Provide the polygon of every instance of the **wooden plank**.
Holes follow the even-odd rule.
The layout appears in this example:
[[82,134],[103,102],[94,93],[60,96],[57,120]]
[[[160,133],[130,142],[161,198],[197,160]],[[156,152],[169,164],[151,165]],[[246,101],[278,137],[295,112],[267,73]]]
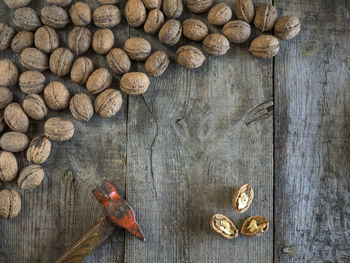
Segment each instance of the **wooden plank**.
[[293,0],[291,1],[275,1],[280,14],[293,14],[301,18],[302,32],[298,37],[290,41],[281,41],[281,52],[275,59],[275,121],[276,133],[275,137],[276,157],[275,167],[276,171],[275,214],[275,262],[350,262],[350,242],[349,217],[350,213],[349,148],[349,87],[350,79],[349,72],[350,64],[349,57],[350,47],[348,43],[350,36],[349,0],[324,1]]
[[[127,179],[126,190],[127,198],[136,206],[137,216],[144,227],[149,243],[143,243],[126,234],[126,245],[125,258],[127,262],[272,262],[273,254],[273,235],[272,230],[260,238],[247,238],[241,235],[235,240],[227,241],[216,235],[209,227],[210,217],[216,213],[223,213],[233,220],[240,229],[245,217],[260,214],[266,216],[270,221],[273,230],[273,129],[271,108],[273,93],[272,60],[261,61],[254,58],[248,53],[248,44],[240,46],[232,45],[232,49],[223,57],[208,57],[205,63],[200,69],[191,71],[180,67],[173,60],[163,76],[151,79],[151,88],[142,96],[129,96],[127,139]],[[231,203],[234,188],[245,183],[253,184],[256,194],[256,200],[246,214],[238,215],[233,209]],[[165,49],[156,38],[142,33],[141,30],[131,30],[130,37],[140,36],[150,40],[153,49]],[[196,16],[187,12],[180,20],[192,17],[199,17],[206,22],[206,15]],[[181,43],[171,48],[173,57],[176,50],[181,44],[190,42],[182,38]],[[256,118],[264,107],[269,109],[262,118]],[[141,62],[137,70],[144,70]],[[232,7],[234,1],[228,1]]]

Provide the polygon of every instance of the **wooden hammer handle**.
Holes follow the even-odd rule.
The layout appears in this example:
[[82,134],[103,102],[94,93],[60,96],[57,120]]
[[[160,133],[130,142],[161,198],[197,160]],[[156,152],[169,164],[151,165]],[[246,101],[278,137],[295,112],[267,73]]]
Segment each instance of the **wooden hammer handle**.
[[106,239],[110,236],[116,227],[116,225],[109,221],[106,217],[102,217],[99,221],[70,246],[67,250],[52,262],[55,263],[62,263],[60,262],[69,263],[76,263],[80,262],[91,252],[97,247]]

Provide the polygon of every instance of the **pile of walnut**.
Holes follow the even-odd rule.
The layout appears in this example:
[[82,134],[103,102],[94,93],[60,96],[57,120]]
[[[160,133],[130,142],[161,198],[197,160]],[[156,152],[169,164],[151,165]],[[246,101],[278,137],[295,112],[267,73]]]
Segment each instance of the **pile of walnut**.
[[[44,126],[44,134],[31,140],[26,135],[30,118],[34,120],[42,120],[46,118],[49,109],[57,111],[69,108],[74,118],[80,121],[89,121],[94,111],[102,117],[113,117],[120,109],[123,101],[120,91],[111,88],[113,74],[122,75],[120,82],[120,90],[129,95],[137,95],[146,92],[150,84],[149,76],[156,77],[162,75],[169,65],[169,57],[165,51],[156,51],[151,54],[151,44],[143,38],[132,38],[125,41],[123,48],[114,48],[114,35],[110,29],[121,23],[122,15],[117,5],[121,0],[97,0],[100,6],[93,10],[84,2],[76,2],[67,8],[73,0],[46,0],[48,4],[40,10],[40,14],[27,6],[32,0],[3,0],[8,7],[15,10],[13,16],[13,23],[19,32],[15,34],[15,30],[5,23],[0,23],[0,51],[11,48],[13,52],[20,54],[20,64],[28,70],[20,74],[16,65],[9,59],[0,60],[0,110],[5,110],[0,116],[0,133],[4,132],[0,138],[0,181],[9,182],[17,177],[18,165],[14,153],[25,151],[30,165],[22,169],[17,180],[20,189],[30,189],[40,185],[44,177],[44,172],[41,166],[49,157],[51,149],[51,141],[65,141],[72,137],[75,129],[72,122],[56,117],[46,119]],[[238,44],[248,41],[251,33],[250,23],[254,20],[254,25],[263,32],[274,29],[275,35],[282,39],[290,39],[296,36],[300,30],[300,22],[295,16],[284,16],[277,20],[277,12],[271,4],[260,4],[256,11],[251,0],[236,0],[234,11],[238,20],[230,21],[233,11],[225,2],[219,2],[213,7],[213,0],[187,0],[187,8],[194,13],[204,13],[209,10],[207,18],[209,23],[216,26],[223,26],[222,31],[223,35],[209,32],[208,27],[201,20],[189,19],[182,22],[176,20],[183,12],[183,0],[128,0],[125,7],[125,18],[131,27],[143,27],[145,32],[151,34],[158,34],[159,41],[165,45],[172,46],[178,42],[183,34],[188,40],[201,41],[204,52],[214,56],[224,55],[230,48],[230,42]],[[199,68],[207,58],[200,49],[191,45],[185,45],[177,49],[176,60],[184,68]],[[250,53],[259,58],[268,58],[276,55],[279,49],[279,42],[274,36],[262,35],[251,42]],[[17,215],[21,207],[20,196],[13,190],[2,190],[0,194],[0,216],[11,219]],[[69,75],[73,82],[86,86],[87,91],[92,95],[97,95],[93,103],[91,96],[84,93],[72,95],[64,84],[58,81],[47,82],[45,75],[40,73],[48,69],[57,76],[62,77]],[[95,68],[91,59],[84,56],[76,57],[87,51],[91,47],[98,54],[105,55],[109,68]],[[67,26],[71,21],[75,26],[68,35],[68,47],[60,47],[60,40],[56,31]],[[21,91],[27,95],[21,105],[13,102],[13,93],[8,87],[18,85]],[[141,72],[130,72],[131,60],[144,61],[146,74]],[[98,29],[93,35],[87,26],[92,22]]]
[[[216,214],[211,218],[210,225],[213,230],[221,236],[227,239],[231,239],[238,236],[238,230],[234,223],[230,219],[225,216],[221,214]],[[269,222],[265,217],[261,216],[253,216],[246,219],[243,224],[241,230],[242,234],[250,237],[259,236],[263,234],[268,231],[269,226]],[[251,204],[253,200],[254,196],[254,192],[251,186],[246,184],[239,187],[235,192],[233,196],[232,203],[235,210],[239,213],[243,213],[247,211]]]

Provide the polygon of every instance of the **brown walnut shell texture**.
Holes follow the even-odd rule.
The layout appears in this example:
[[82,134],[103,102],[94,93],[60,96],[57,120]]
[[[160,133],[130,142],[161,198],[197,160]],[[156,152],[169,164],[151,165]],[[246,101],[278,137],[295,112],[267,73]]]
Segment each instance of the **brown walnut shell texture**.
[[16,9],[27,6],[31,1],[32,0],[4,0],[5,3],[8,7],[12,9]]
[[131,38],[127,40],[126,40],[124,44],[124,51],[128,54],[131,59],[139,61],[142,61],[147,59],[151,52],[151,46],[148,41],[142,38]]
[[49,5],[41,9],[41,17],[42,23],[55,29],[61,29],[67,26],[69,22],[69,16],[66,10],[58,6],[54,5]]
[[224,2],[220,2],[211,8],[208,14],[208,19],[209,23],[210,23],[217,26],[221,26],[228,22],[231,19],[232,15],[232,9]]
[[60,77],[67,75],[70,71],[73,63],[73,55],[71,51],[69,49],[65,48],[56,48],[52,53],[50,57],[49,63],[51,72],[56,75]]
[[126,19],[129,25],[136,28],[139,27],[145,22],[146,18],[146,9],[142,1],[140,0],[128,0],[125,7],[125,13]]
[[73,1],[71,0],[46,0],[46,2],[50,4],[59,6],[64,7],[68,5]]
[[23,108],[26,114],[31,118],[35,120],[41,120],[47,115],[48,111],[48,109],[42,97],[37,94],[29,94],[23,101]]
[[14,154],[10,152],[4,151],[0,151],[0,180],[4,182],[9,182],[13,180],[17,175],[18,169],[18,165],[17,160]]
[[230,44],[226,37],[220,34],[212,33],[214,34],[210,34],[203,40],[202,45],[204,50],[209,54],[215,56],[220,56],[226,54],[227,52],[230,48]]
[[76,25],[77,26],[86,26],[91,23],[92,18],[92,14],[89,5],[83,2],[76,2],[76,3],[72,5],[69,11],[69,13],[72,23]]
[[68,45],[69,49],[77,55],[79,55],[85,52],[90,48],[92,40],[92,36],[91,32],[88,28],[82,27],[76,27],[69,33],[68,40]]
[[163,0],[163,11],[166,17],[169,18],[177,18],[181,16],[183,12],[183,5],[182,0]]
[[34,164],[43,164],[48,158],[50,154],[51,150],[51,144],[50,140],[43,136],[40,136],[33,138],[29,145],[27,150],[26,155],[28,161]]
[[119,48],[114,48],[108,53],[106,57],[107,63],[110,69],[116,74],[120,75],[125,73],[129,71],[131,66],[131,62],[128,56],[125,51]]
[[195,69],[201,67],[204,62],[206,58],[200,49],[190,45],[185,45],[181,47],[176,51],[176,61],[182,66],[189,69]]
[[3,150],[11,152],[18,152],[22,151],[26,149],[29,143],[29,139],[28,138],[24,133],[16,132],[7,132],[3,134],[2,135],[0,139],[0,146]]
[[6,127],[6,124],[4,120],[3,115],[4,114],[0,113],[0,134],[3,132]]
[[154,9],[150,11],[144,25],[144,31],[149,34],[153,34],[157,33],[163,24],[164,22],[164,16],[161,10],[157,9]]
[[21,53],[25,48],[32,47],[34,43],[34,35],[32,32],[28,31],[21,31],[17,33],[12,40],[11,44],[11,48],[13,52],[17,53]]
[[113,46],[114,44],[114,36],[113,32],[110,29],[104,28],[96,31],[93,36],[92,43],[92,47],[95,52],[99,54],[105,54],[109,52]]
[[[217,214],[213,215],[210,221],[210,225],[213,230],[218,234],[223,237],[227,239],[231,239],[237,237],[239,232],[237,228],[229,218],[221,214]],[[235,231],[234,232],[233,235],[230,235],[224,232],[220,229],[217,226],[215,221],[217,220],[223,220],[227,221],[230,225],[231,229]]]
[[71,113],[75,119],[79,120],[80,121],[85,121],[85,122],[89,121],[93,114],[93,106],[91,98],[86,94],[84,93],[78,93],[73,96],[70,101],[69,106]]
[[9,190],[5,189],[1,191],[0,192],[0,217],[2,217],[6,219],[11,219],[17,216],[19,213],[21,209],[21,199],[19,193],[14,190]]
[[117,4],[122,0],[97,0],[97,2],[101,5],[108,5]]
[[52,81],[45,87],[44,92],[44,98],[47,105],[50,109],[55,110],[60,110],[64,109],[68,107],[70,94],[68,90],[63,83],[55,81]]
[[131,72],[123,75],[120,81],[120,87],[123,92],[130,95],[137,95],[142,94],[146,92],[150,84],[149,78],[148,77],[145,73],[139,72]]
[[8,127],[12,130],[18,132],[23,132],[23,133],[27,132],[29,125],[29,120],[23,109],[20,104],[16,103],[11,103],[5,108],[4,115],[4,119]]
[[289,14],[278,19],[275,25],[274,30],[275,36],[281,39],[285,40],[289,40],[295,37],[300,31],[301,24],[298,18]]
[[36,48],[27,48],[22,51],[22,52],[20,56],[20,62],[22,66],[29,70],[36,70],[41,72],[49,68],[48,59],[47,55],[38,49]]
[[107,89],[98,95],[95,100],[94,105],[96,113],[100,115],[99,116],[107,118],[114,116],[120,109],[122,105],[123,100],[120,92],[114,89]]
[[[256,237],[260,236],[268,231],[269,227],[269,223],[267,219],[263,216],[254,216],[247,218],[244,222],[241,231],[241,232],[243,235],[251,237],[256,236]],[[265,228],[260,231],[252,232],[251,232],[247,229],[249,225],[252,220],[256,220],[258,225],[262,224],[266,224]]]
[[146,8],[146,9],[150,10],[155,9],[160,9],[162,4],[162,0],[142,0],[143,3]]
[[278,39],[272,36],[268,35],[261,35],[261,36],[253,40],[251,43],[249,50],[252,55],[258,58],[265,59],[270,58],[276,55],[279,51],[279,43]]
[[44,178],[44,171],[40,165],[33,164],[26,167],[21,170],[19,177],[17,181],[19,188],[23,190],[32,189],[38,187],[42,182]]
[[229,22],[225,24],[222,30],[222,32],[229,41],[233,43],[240,44],[246,42],[249,38],[251,34],[251,29],[250,25],[246,22],[239,20],[235,20]]
[[12,39],[13,39],[15,32],[13,28],[4,23],[0,23],[0,51],[2,51],[7,49],[10,47]]
[[170,46],[172,46],[176,44],[180,39],[182,34],[182,26],[181,22],[174,19],[170,19],[162,26],[158,34],[159,41],[164,44]]
[[59,47],[59,37],[55,30],[48,26],[43,26],[36,30],[34,37],[35,47],[45,53],[50,53],[54,50]]
[[253,20],[255,12],[254,7],[252,0],[236,0],[234,11],[236,15],[237,19],[244,21],[248,23],[251,23]]
[[15,10],[13,17],[13,22],[18,29],[23,30],[29,31],[33,31],[40,27],[41,26],[41,22],[34,9],[27,7],[23,7]]
[[211,8],[212,5],[214,0],[187,0],[187,7],[191,12],[196,13],[203,13],[207,11]]
[[122,16],[120,11],[118,7],[113,5],[102,5],[104,6],[97,7],[93,12],[93,21],[96,26],[99,27],[105,28],[106,27],[113,27],[119,24],[121,21]]
[[0,60],[0,86],[11,86],[15,85],[18,81],[18,76],[19,74],[17,66],[9,59],[4,59]]
[[92,94],[97,94],[110,87],[112,83],[112,76],[110,72],[107,69],[103,68],[99,68],[94,71],[90,76],[86,84],[87,90]]
[[4,109],[5,107],[13,101],[13,93],[6,87],[0,87],[0,110]]
[[[243,213],[247,211],[251,204],[254,198],[254,193],[253,189],[249,184],[245,184],[236,189],[233,196],[232,203],[234,209],[239,213]],[[241,209],[238,208],[238,201],[239,197],[242,193],[246,193],[249,199],[245,208]]]
[[165,51],[157,51],[150,55],[145,64],[146,73],[150,76],[157,77],[163,74],[165,70],[166,70],[169,64],[169,57]]
[[254,22],[255,27],[259,29],[262,32],[268,31],[272,30],[276,22],[277,18],[277,12],[275,8],[272,4],[266,3],[258,6],[257,10],[255,15]]
[[74,63],[73,64],[70,75],[72,80],[73,81],[81,85],[85,84],[90,76],[94,69],[94,66],[92,60],[87,57],[81,57],[77,59],[76,59]]
[[73,124],[70,120],[65,120],[59,117],[52,117],[45,122],[44,127],[44,133],[47,138],[54,141],[65,141],[70,139],[73,137],[75,129]]
[[183,35],[187,38],[194,41],[202,41],[208,34],[208,29],[206,25],[202,21],[195,19],[188,19],[183,22]]
[[38,71],[32,70],[30,70],[22,73],[19,78],[19,84],[21,91],[27,94],[31,94],[33,93],[37,94],[42,92],[44,88],[46,80],[45,75]]

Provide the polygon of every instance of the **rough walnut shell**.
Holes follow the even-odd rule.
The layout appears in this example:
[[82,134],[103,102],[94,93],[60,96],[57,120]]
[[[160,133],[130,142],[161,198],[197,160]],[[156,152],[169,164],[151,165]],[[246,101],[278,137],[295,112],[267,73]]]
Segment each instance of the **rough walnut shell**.
[[4,113],[4,119],[7,125],[10,129],[14,131],[26,133],[28,129],[29,125],[29,120],[27,116],[21,106],[17,103],[11,103],[5,108]]
[[231,19],[232,15],[232,9],[224,2],[220,2],[218,3],[210,9],[210,10],[207,17],[209,22],[210,23],[217,26],[221,26],[228,22]]
[[6,127],[6,124],[3,117],[2,113],[0,113],[0,134],[3,132]]
[[29,141],[28,137],[23,133],[15,132],[6,132],[1,136],[0,141],[0,146],[3,150],[11,152],[19,152],[24,150],[27,148]]
[[130,58],[138,61],[142,61],[147,59],[151,52],[151,46],[148,41],[142,38],[131,38],[127,40],[126,40],[124,44],[124,51],[128,54]]
[[97,7],[93,12],[93,20],[94,24],[98,27],[113,27],[119,24],[121,21],[122,16],[120,11],[118,7],[113,5],[102,5],[104,6]]
[[244,21],[248,23],[251,23],[254,17],[255,12],[254,7],[252,0],[236,0],[234,12],[235,12],[237,19]]
[[231,21],[224,25],[222,32],[225,36],[230,42],[238,44],[246,42],[249,38],[251,34],[251,29],[250,25],[246,22],[239,20],[233,20],[235,21]]
[[74,24],[78,26],[86,26],[91,23],[92,17],[91,10],[88,4],[87,4],[83,2],[76,2],[76,3],[72,5],[69,11],[69,14],[73,24]]
[[104,28],[105,29],[100,29],[95,32],[93,36],[92,43],[92,47],[95,52],[99,54],[105,54],[109,52],[113,46],[114,44],[114,35],[112,31],[110,29]]
[[91,31],[87,28],[81,27],[76,27],[69,33],[68,38],[68,45],[69,49],[77,55],[79,55],[85,52],[89,49],[91,45],[92,37]]
[[[237,237],[239,232],[237,228],[232,222],[229,218],[221,214],[214,214],[211,219],[210,224],[211,228],[218,234],[223,237],[227,239],[231,239]],[[227,221],[230,225],[230,226],[234,233],[230,235],[221,230],[217,225],[217,222],[223,220]]]
[[28,147],[26,154],[27,160],[32,163],[37,164],[43,164],[48,158],[50,154],[51,150],[51,144],[50,140],[43,136],[40,136],[33,138]]
[[41,26],[35,33],[34,39],[35,45],[35,47],[45,53],[50,53],[54,50],[59,47],[59,37],[55,30],[51,28],[48,26]]
[[96,113],[100,115],[99,116],[107,118],[114,116],[120,109],[122,105],[123,100],[120,92],[114,89],[107,89],[98,95],[95,100],[94,105]]
[[214,0],[187,0],[187,7],[191,12],[196,13],[203,13],[210,9],[210,8],[212,5]]
[[94,69],[94,66],[92,60],[87,57],[81,57],[77,59],[76,59],[74,63],[73,64],[70,75],[72,80],[73,81],[81,85],[85,84],[90,76]]
[[34,71],[27,71],[22,73],[19,78],[19,84],[21,91],[27,94],[37,93],[41,93],[43,90],[45,85],[46,79],[45,77],[41,72],[32,70]]
[[39,186],[42,182],[44,178],[44,171],[40,165],[37,165],[33,164],[35,165],[30,165],[22,169],[20,173],[19,177],[17,181],[19,188],[23,190],[35,188]]
[[27,7],[23,7],[15,10],[13,17],[13,22],[18,29],[23,30],[29,31],[33,31],[40,27],[41,26],[41,22],[34,9]]
[[17,216],[19,213],[21,209],[21,200],[20,196],[17,192],[13,190],[9,190],[5,189],[5,190],[0,191],[0,217],[2,217],[6,219],[11,219]]
[[276,23],[274,28],[275,36],[279,37],[281,39],[288,40],[294,38],[300,31],[301,24],[298,18],[289,14],[278,19]]
[[55,81],[52,81],[45,87],[44,92],[44,98],[47,105],[50,109],[55,110],[61,110],[67,108],[68,106],[70,94],[68,90],[63,83]]
[[12,9],[16,9],[27,6],[31,1],[32,0],[4,0],[5,3],[8,7]]
[[176,51],[176,59],[178,63],[182,66],[186,68],[192,69],[199,68],[204,62],[206,58],[200,49],[190,45],[185,45],[181,47]]
[[226,54],[227,52],[230,48],[230,44],[226,37],[222,35],[214,33],[210,34],[203,40],[202,45],[204,50],[209,54],[215,56],[220,56]]
[[73,1],[71,0],[46,0],[47,3],[59,6],[64,7],[68,5]]
[[[253,189],[249,184],[245,184],[236,189],[236,190],[234,193],[232,201],[233,208],[239,213],[243,213],[247,211],[251,204],[254,198],[254,193]],[[242,193],[246,193],[249,199],[248,200],[247,204],[243,209],[239,209],[238,206],[238,200],[240,196]]]
[[90,76],[86,84],[87,90],[92,94],[97,94],[110,87],[112,83],[112,76],[110,72],[107,69],[103,68],[99,68],[94,71]]
[[170,19],[162,26],[158,34],[159,41],[164,44],[169,46],[173,46],[174,45],[180,40],[182,32],[182,27],[181,22],[174,19]]
[[163,0],[163,11],[166,17],[169,18],[176,18],[180,17],[183,12],[183,5],[182,0]]
[[253,56],[264,59],[273,57],[274,56],[279,52],[279,43],[278,39],[272,36],[268,35],[262,35],[252,41],[249,50]]
[[120,75],[125,73],[129,71],[130,69],[131,63],[129,58],[125,51],[119,48],[114,48],[108,53],[106,57],[107,63],[110,69],[116,74]]
[[13,180],[16,176],[18,171],[18,167],[17,160],[14,154],[10,152],[4,151],[0,151],[0,180],[4,182],[9,182]]
[[45,122],[44,127],[44,133],[47,138],[54,141],[63,141],[68,140],[73,137],[75,129],[73,124],[71,121],[65,120],[59,117],[52,117]]
[[17,67],[10,59],[4,59],[0,60],[0,86],[11,86],[15,85],[18,81],[18,75],[19,75]]
[[22,52],[20,56],[20,62],[22,66],[30,70],[36,70],[41,72],[49,68],[47,55],[38,49],[36,48],[27,48],[22,51]]
[[89,121],[93,114],[93,104],[91,99],[87,94],[83,93],[78,93],[73,96],[70,101],[69,106],[71,113],[75,119],[86,122]]
[[[251,237],[254,236],[258,237],[268,231],[269,227],[269,223],[267,219],[263,216],[254,216],[247,218],[244,222],[241,231],[241,232],[243,235]],[[258,225],[265,224],[267,225],[260,231],[251,232],[247,229],[250,223],[253,219],[256,220]]]
[[12,40],[11,44],[11,48],[13,52],[18,53],[20,53],[26,48],[33,46],[34,42],[34,35],[32,32],[26,31],[20,31],[20,32],[16,34]]
[[23,101],[23,108],[26,114],[31,118],[35,120],[41,120],[47,115],[48,111],[48,109],[43,99],[37,94],[29,94]]
[[187,38],[194,41],[202,41],[208,34],[208,29],[206,25],[201,21],[196,19],[188,19],[183,22],[183,35]]
[[67,26],[69,22],[69,16],[66,10],[58,6],[54,5],[49,5],[41,9],[41,17],[42,23],[51,27],[55,29],[61,29]]
[[60,77],[67,75],[70,71],[73,63],[73,55],[71,51],[69,49],[65,48],[58,48],[53,51],[53,52],[50,57],[49,62],[51,72],[56,75]]
[[164,16],[161,10],[157,9],[154,9],[150,11],[144,25],[144,30],[146,33],[153,34],[157,33],[163,24],[164,22]]
[[143,3],[147,10],[148,9],[150,10],[155,9],[159,9],[161,8],[162,0],[142,0]]
[[169,57],[165,51],[157,51],[150,55],[145,64],[145,69],[147,74],[150,76],[156,77],[162,75],[167,68],[169,64]]
[[145,22],[146,18],[146,9],[144,5],[141,0],[128,0],[125,7],[125,13],[126,19],[129,25],[136,28],[139,27]]
[[7,49],[10,47],[12,39],[13,39],[15,32],[13,28],[4,23],[0,23],[0,51],[2,51]]
[[13,101],[13,93],[8,88],[4,87],[0,87],[0,110],[4,109],[5,107]]
[[120,87],[123,92],[130,95],[137,95],[142,94],[146,92],[150,84],[150,83],[149,79],[147,75],[141,72],[131,72],[123,75],[120,81]]
[[101,5],[108,5],[117,4],[122,0],[97,0],[97,2]]
[[266,3],[258,6],[257,10],[255,15],[254,22],[255,27],[259,29],[262,32],[268,31],[272,30],[276,22],[277,18],[277,12],[275,8],[272,4]]

